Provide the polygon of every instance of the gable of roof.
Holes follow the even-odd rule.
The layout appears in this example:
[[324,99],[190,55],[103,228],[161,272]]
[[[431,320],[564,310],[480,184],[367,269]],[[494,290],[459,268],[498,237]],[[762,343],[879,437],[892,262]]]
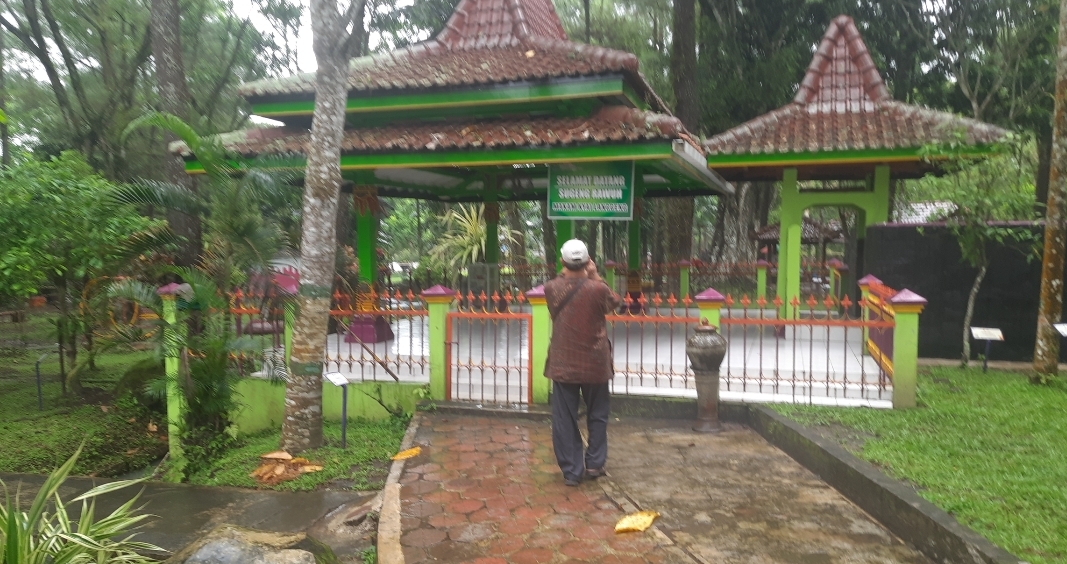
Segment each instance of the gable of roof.
[[953,114],[912,105],[893,100],[855,24],[849,16],[839,15],[831,22],[791,103],[709,138],[704,145],[708,155],[783,154],[788,153],[919,148],[927,144],[951,141],[961,132],[968,145],[994,144],[1008,133],[1002,128]]

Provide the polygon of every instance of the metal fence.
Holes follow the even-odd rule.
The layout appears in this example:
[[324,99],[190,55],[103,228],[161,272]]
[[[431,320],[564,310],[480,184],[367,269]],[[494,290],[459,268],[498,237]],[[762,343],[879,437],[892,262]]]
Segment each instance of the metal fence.
[[672,295],[664,298],[657,294],[647,298],[643,296],[636,301],[626,295],[619,313],[607,316],[607,333],[612,345],[614,376],[611,382],[611,393],[633,395],[686,395],[686,389],[694,389],[693,375],[685,351],[686,340],[699,322],[699,312],[689,298],[678,300]]
[[532,369],[530,358],[532,343],[531,325],[532,316],[528,308],[524,307],[525,295],[506,292],[502,294],[457,294],[457,308],[446,315],[446,399],[476,402],[480,404],[511,405],[532,403]]
[[429,382],[429,348],[427,311],[423,300],[410,290],[406,293],[396,292],[334,293],[324,367],[326,372],[338,372],[347,376],[349,382],[388,381]]

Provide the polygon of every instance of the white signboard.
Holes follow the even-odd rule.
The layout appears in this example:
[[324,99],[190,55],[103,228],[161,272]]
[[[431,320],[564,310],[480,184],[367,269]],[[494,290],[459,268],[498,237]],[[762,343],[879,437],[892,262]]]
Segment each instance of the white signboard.
[[1056,324],[1053,324],[1053,326],[1062,336],[1067,337],[1067,323],[1060,323]]
[[1003,335],[1000,329],[994,328],[971,327],[971,335],[975,340],[998,341],[1003,341],[1004,339]]
[[324,375],[326,379],[332,383],[337,386],[343,386],[349,384],[347,377],[343,374],[336,372],[329,372]]

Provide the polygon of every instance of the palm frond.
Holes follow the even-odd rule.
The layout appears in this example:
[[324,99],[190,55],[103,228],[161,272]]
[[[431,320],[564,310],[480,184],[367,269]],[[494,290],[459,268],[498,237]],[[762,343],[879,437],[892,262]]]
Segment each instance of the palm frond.
[[114,203],[118,205],[152,206],[179,211],[191,215],[199,215],[208,211],[207,204],[202,196],[183,186],[161,181],[140,179],[117,188],[108,195],[109,199]]

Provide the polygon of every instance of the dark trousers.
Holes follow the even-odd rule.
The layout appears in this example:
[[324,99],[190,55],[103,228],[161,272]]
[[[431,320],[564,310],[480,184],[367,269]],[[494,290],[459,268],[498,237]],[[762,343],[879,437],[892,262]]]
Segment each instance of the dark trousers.
[[[609,384],[568,384],[553,382],[553,391],[551,400],[553,445],[558,464],[565,478],[578,481],[583,477],[585,469],[599,469],[605,466],[607,455],[607,424],[610,411],[610,397]],[[588,448],[584,448],[578,425],[578,410],[580,398],[584,399],[586,410],[586,418],[588,430]]]

